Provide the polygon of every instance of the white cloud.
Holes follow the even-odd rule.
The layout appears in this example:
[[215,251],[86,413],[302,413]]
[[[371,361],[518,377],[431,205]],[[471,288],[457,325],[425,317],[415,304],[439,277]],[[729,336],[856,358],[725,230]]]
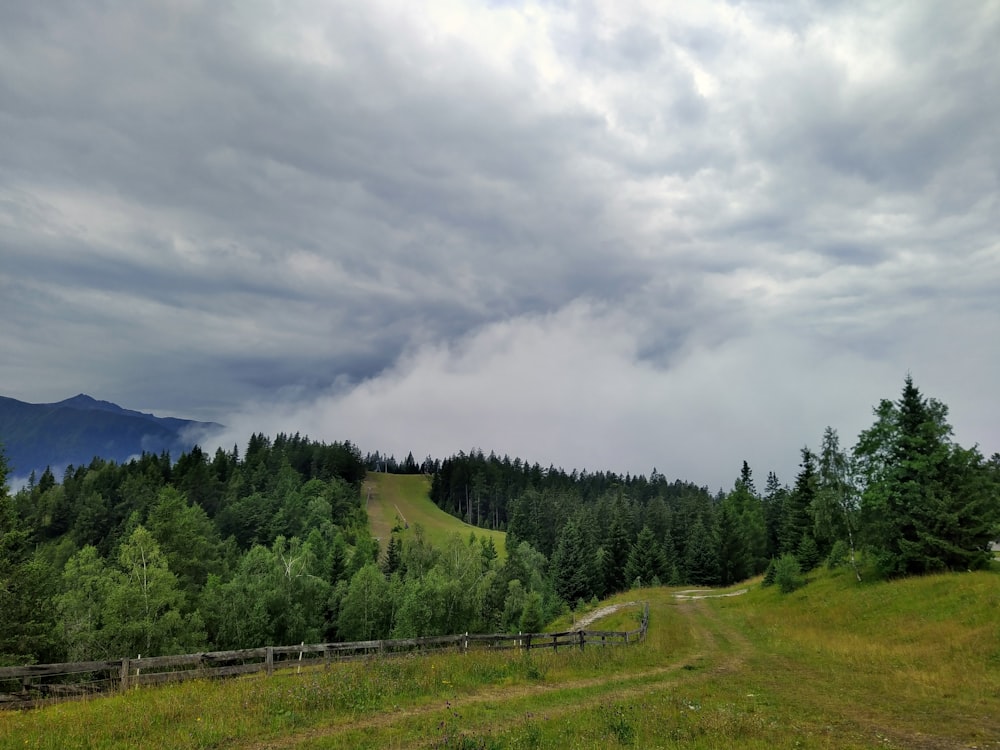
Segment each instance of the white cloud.
[[772,469],[786,482],[793,479],[801,445],[816,446],[826,424],[838,428],[847,446],[871,420],[870,410],[881,397],[895,398],[906,369],[861,354],[831,349],[825,341],[794,330],[764,330],[714,346],[696,348],[666,370],[638,356],[645,322],[599,305],[580,301],[551,315],[522,317],[486,326],[454,344],[422,347],[401,358],[393,368],[355,387],[312,400],[255,405],[232,421],[222,445],[242,441],[253,431],[300,431],[318,439],[355,441],[363,450],[442,457],[477,447],[557,466],[648,473],[652,468],[715,488],[730,485],[745,458],[762,478]]

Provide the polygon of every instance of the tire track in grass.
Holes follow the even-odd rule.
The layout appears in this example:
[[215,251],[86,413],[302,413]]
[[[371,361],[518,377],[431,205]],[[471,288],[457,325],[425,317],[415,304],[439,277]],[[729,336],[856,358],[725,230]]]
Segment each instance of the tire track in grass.
[[[568,705],[545,708],[544,715],[549,718],[557,718],[582,709],[606,704],[611,695],[616,702],[678,685],[695,684],[714,678],[718,670],[735,668],[745,654],[730,654],[712,670],[692,665],[712,666],[711,662],[721,655],[719,641],[726,643],[737,642],[741,647],[750,648],[749,641],[736,639],[728,630],[721,636],[714,631],[725,628],[719,619],[700,602],[680,602],[676,609],[695,625],[695,633],[701,633],[694,650],[666,665],[623,673],[551,683],[488,687],[482,690],[445,699],[445,707],[440,701],[360,718],[342,715],[337,722],[307,729],[280,737],[257,741],[244,746],[258,750],[274,750],[330,740],[333,747],[338,735],[358,732],[386,730],[393,726],[486,703],[497,703],[502,709],[502,717],[519,718],[529,707],[522,704],[536,697],[565,693]],[[433,740],[413,745],[417,747],[437,744]],[[586,694],[599,688],[597,695]],[[471,725],[468,730],[482,729]]]

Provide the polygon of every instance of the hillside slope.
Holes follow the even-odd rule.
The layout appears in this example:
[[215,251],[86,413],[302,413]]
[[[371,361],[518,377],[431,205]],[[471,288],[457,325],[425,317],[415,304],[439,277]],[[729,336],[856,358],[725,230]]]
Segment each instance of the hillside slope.
[[457,533],[464,539],[474,532],[477,537],[491,537],[502,561],[505,557],[505,532],[486,530],[469,525],[441,510],[429,499],[430,479],[423,475],[410,475],[369,472],[363,488],[363,496],[367,502],[367,508],[372,535],[379,540],[380,549],[384,553],[393,528],[400,527],[399,535],[402,539],[413,534],[415,526],[419,524],[430,541],[437,546],[443,546],[451,535]]
[[365,660],[230,681],[195,681],[21,713],[0,712],[0,748],[47,747],[307,748],[464,747],[507,749],[543,748],[667,747],[700,750],[724,747],[835,750],[846,748],[1000,748],[1000,669],[996,607],[1000,599],[998,571],[930,576],[886,583],[856,584],[849,570],[812,572],[810,584],[788,596],[755,586],[745,596],[681,600],[667,587],[624,592],[604,604],[639,598],[650,604],[650,631],[644,642],[624,647],[532,651],[530,656],[513,652],[438,652],[419,658]]

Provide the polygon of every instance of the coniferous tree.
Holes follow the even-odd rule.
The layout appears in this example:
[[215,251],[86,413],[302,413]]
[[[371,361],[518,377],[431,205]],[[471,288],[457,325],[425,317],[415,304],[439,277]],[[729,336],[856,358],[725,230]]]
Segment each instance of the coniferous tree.
[[626,513],[620,497],[615,503],[607,534],[604,541],[603,569],[604,589],[608,594],[624,590],[632,583],[626,577],[625,568],[631,548]]
[[664,535],[662,543],[663,565],[663,583],[667,585],[678,585],[682,583],[681,576],[681,565],[672,534],[667,530]]
[[745,531],[740,525],[739,516],[732,503],[726,498],[719,509],[717,529],[719,580],[720,584],[724,586],[746,579],[751,568],[750,555],[747,546]]
[[9,495],[7,481],[8,467],[4,453],[0,449],[0,663],[23,663],[51,657],[53,650],[49,635],[53,628],[53,612],[48,600],[51,591],[54,572],[31,556],[29,544],[31,529],[24,526],[16,510],[13,498]]
[[786,487],[782,485],[774,472],[769,472],[762,501],[764,509],[765,525],[765,542],[766,556],[769,560],[773,559],[779,554],[781,547],[781,529],[784,509],[786,504],[788,491]]
[[397,535],[392,534],[386,549],[386,557],[383,566],[383,571],[387,578],[391,577],[395,573],[401,570],[402,564],[401,543]]
[[945,570],[963,570],[986,566],[991,558],[989,544],[1000,532],[1000,516],[995,487],[990,482],[988,468],[977,449],[966,450],[953,443],[945,405],[922,395],[908,375],[899,402],[882,401],[876,409],[876,423],[861,435],[854,452],[864,483],[862,505],[867,534],[883,573],[891,576]]
[[786,498],[782,521],[780,542],[782,553],[796,554],[804,536],[814,536],[811,511],[817,492],[816,456],[805,446],[801,451],[800,471],[796,478],[795,486]]
[[697,518],[690,532],[685,555],[685,577],[688,583],[696,585],[717,585],[719,577],[719,565],[717,553],[717,545],[712,534],[704,525],[701,520]]
[[649,526],[644,526],[638,535],[635,542],[632,546],[625,567],[625,577],[629,584],[647,586],[662,584],[666,577],[666,564],[663,556],[662,545],[658,542]]
[[545,619],[543,609],[543,601],[542,597],[538,592],[532,591],[525,596],[523,608],[519,623],[520,631],[524,633],[537,633],[541,631],[545,624]]
[[589,599],[593,589],[595,554],[586,542],[576,519],[571,519],[560,532],[557,544],[551,560],[550,568],[556,592],[562,599],[571,605],[581,598]]

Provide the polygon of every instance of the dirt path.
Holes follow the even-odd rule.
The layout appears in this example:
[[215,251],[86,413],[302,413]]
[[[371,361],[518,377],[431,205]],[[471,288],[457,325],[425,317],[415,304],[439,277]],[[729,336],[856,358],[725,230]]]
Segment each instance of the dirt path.
[[739,596],[748,593],[749,588],[744,588],[731,592],[712,594],[703,592],[709,592],[713,590],[709,589],[691,589],[677,592],[673,594],[674,598],[681,600],[696,600],[716,598],[722,598]]
[[596,621],[602,618],[610,615],[625,607],[634,606],[638,606],[639,602],[633,601],[605,606],[593,611],[582,617],[569,629],[573,632],[583,630]]
[[[759,666],[763,651],[743,632],[738,619],[732,620],[717,605],[704,599],[720,597],[689,589],[669,605],[658,607],[653,619],[669,612],[684,619],[694,640],[684,649],[665,651],[669,662],[573,680],[509,685],[491,684],[469,693],[431,698],[422,704],[394,706],[360,715],[330,713],[327,723],[269,739],[238,743],[234,746],[259,750],[298,747],[348,747],[359,742],[367,746],[442,747],[441,728],[454,717],[465,716],[461,732],[490,734],[533,715],[537,721],[564,719],[615,705],[641,705],[647,696],[686,695],[697,697],[700,687],[711,683],[742,685]],[[825,738],[831,727],[797,723],[778,713],[776,721],[787,723],[788,731],[817,739],[817,747],[878,747],[938,750],[970,746],[949,737],[936,737],[893,729],[891,717],[864,710],[848,693],[832,708],[827,697],[816,704],[833,717],[843,717],[836,727],[844,744],[829,744]],[[787,678],[811,681],[814,676],[793,662],[770,657],[767,662]],[[804,717],[813,705],[809,696],[799,695],[800,703],[796,709]],[[609,614],[610,606],[590,614],[599,617]],[[649,643],[630,648],[657,648]],[[721,596],[737,596],[744,592],[732,592]],[[400,743],[392,737],[412,738]],[[752,713],[740,720],[753,721]]]
[[[488,686],[476,692],[437,700],[425,705],[402,708],[355,718],[340,716],[336,722],[244,746],[256,750],[276,750],[329,739],[331,747],[337,746],[337,735],[356,731],[375,732],[416,719],[430,718],[443,713],[459,711],[462,707],[488,703],[503,705],[515,716],[524,711],[515,705],[531,698],[556,692],[569,694],[599,689],[599,694],[576,697],[564,706],[548,707],[543,711],[546,718],[555,718],[588,707],[604,705],[611,699],[618,702],[675,685],[696,683],[715,678],[719,673],[737,669],[752,646],[741,634],[723,624],[705,603],[697,601],[683,601],[676,610],[690,620],[697,637],[696,647],[661,666],[574,680],[511,686]],[[634,606],[638,602],[627,602],[602,608],[590,614],[596,618],[605,616],[625,606]],[[692,670],[694,662],[709,669]],[[428,740],[426,747],[434,744],[435,740]]]

